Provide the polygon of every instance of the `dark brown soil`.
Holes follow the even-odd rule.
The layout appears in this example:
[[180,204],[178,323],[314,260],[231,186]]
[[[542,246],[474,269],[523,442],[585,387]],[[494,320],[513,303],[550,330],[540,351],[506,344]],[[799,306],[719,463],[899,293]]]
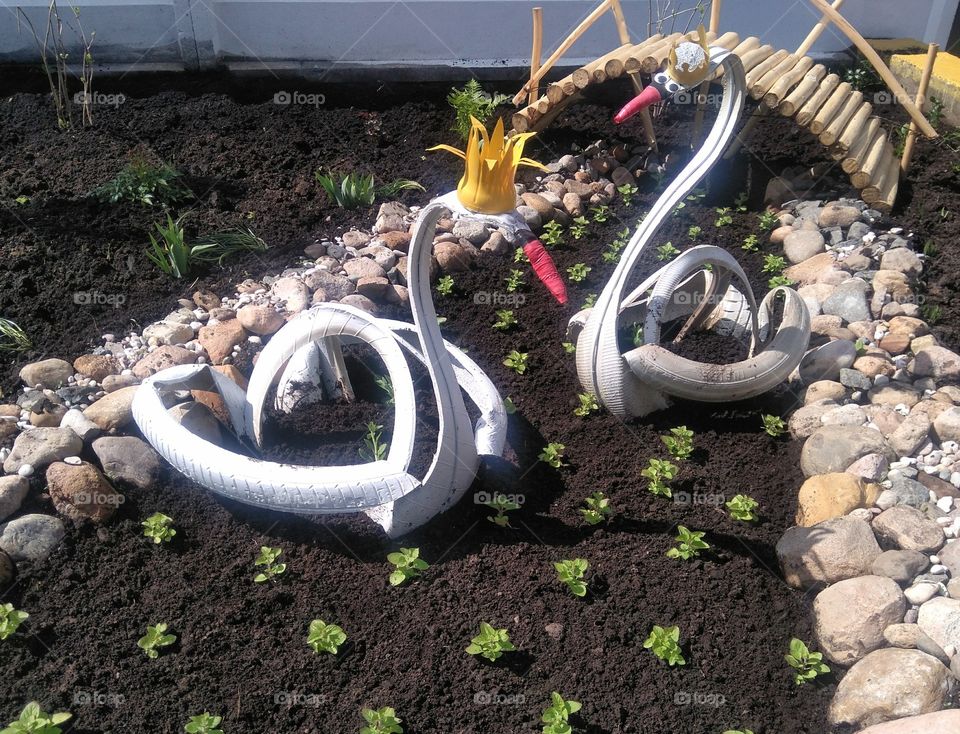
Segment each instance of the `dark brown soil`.
[[[575,418],[578,388],[572,357],[561,349],[567,320],[613,268],[598,257],[617,231],[632,224],[659,194],[646,182],[637,202],[554,253],[561,270],[578,261],[594,266],[586,282],[571,285],[571,305],[560,308],[531,277],[513,332],[493,331],[494,306],[475,303],[475,293],[501,291],[510,261],[481,256],[475,271],[455,276],[460,295],[438,301],[447,338],[464,347],[519,409],[511,421],[505,460],[487,462],[469,496],[450,512],[403,540],[432,565],[422,578],[401,589],[388,586],[385,554],[396,547],[365,517],[304,518],[260,511],[217,498],[168,469],[151,491],[131,491],[110,526],[70,530],[64,546],[39,568],[24,567],[4,599],[32,614],[21,633],[2,644],[1,719],[10,720],[29,699],[75,714],[74,732],[179,732],[189,715],[207,710],[222,715],[227,733],[356,732],[361,707],[395,706],[408,734],[535,732],[552,689],[584,703],[577,726],[589,734],[709,733],[748,727],[758,734],[823,733],[834,678],[797,688],[782,657],[792,636],[811,639],[807,597],[783,584],[773,548],[795,513],[800,445],[760,433],[760,414],[791,408],[791,395],[721,406],[686,405],[626,424],[604,413]],[[449,111],[435,100],[413,101],[374,113],[343,107],[316,110],[237,101],[215,94],[162,93],[102,112],[94,131],[58,132],[41,97],[17,93],[0,106],[0,232],[0,313],[18,321],[35,341],[35,351],[1,363],[0,386],[12,391],[21,364],[47,355],[74,359],[102,334],[161,317],[200,285],[225,295],[243,277],[275,273],[295,260],[304,245],[357,224],[369,227],[376,210],[348,213],[331,208],[311,179],[316,166],[360,167],[383,179],[418,178],[433,196],[455,186],[459,165],[443,156],[421,158],[427,145],[452,140]],[[104,208],[83,195],[113,176],[133,149],[144,147],[185,171],[198,197],[190,226],[202,231],[251,220],[272,249],[205,272],[196,283],[167,281],[142,256],[145,235],[158,212],[131,205]],[[703,227],[703,241],[732,248],[763,293],[762,254],[744,254],[737,245],[755,229],[755,214],[736,214],[733,226],[715,228],[713,209],[749,186],[751,211],[757,211],[767,179],[784,166],[818,162],[819,151],[779,121],[726,171],[732,183],[718,184],[666,226],[659,238],[686,248],[690,223]],[[389,424],[393,413],[372,392],[358,407],[327,406],[268,424],[272,456],[354,462],[365,421]],[[562,117],[531,154],[543,161],[601,137],[638,133],[612,128],[609,107],[586,104]],[[639,473],[650,457],[666,457],[659,435],[680,422],[696,431],[695,452],[674,483],[677,502],[650,495]],[[956,231],[919,216],[918,190],[957,209],[955,187],[934,181],[931,148],[923,142],[898,221],[927,238]],[[518,650],[492,666],[463,652],[482,620],[508,629]],[[956,256],[944,239],[929,288],[956,329]],[[641,645],[654,624],[679,626],[687,666],[669,669]],[[315,617],[340,624],[350,637],[339,656],[315,655],[305,644],[307,625]],[[665,558],[678,524],[705,531],[712,548],[701,560],[682,562]],[[590,597],[576,600],[557,580],[551,563],[574,556],[589,560]],[[277,585],[255,585],[252,562],[261,543],[282,547],[289,571]],[[523,495],[510,529],[496,528],[472,496],[495,491]],[[179,533],[169,546],[155,547],[140,535],[139,521],[156,510],[172,516]],[[180,639],[156,660],[148,660],[135,645],[147,626],[162,621]],[[578,515],[585,497],[602,489],[618,513],[608,524],[588,529]],[[754,526],[730,520],[721,503],[740,492],[759,500],[763,518]],[[684,113],[660,121],[663,142],[677,155],[690,130]],[[74,304],[72,292],[92,290],[127,296],[121,309]],[[568,466],[554,470],[536,458],[547,441],[565,443]],[[510,349],[530,352],[530,370],[520,377],[501,364]],[[342,428],[343,435],[318,451],[312,434],[321,426]],[[39,485],[24,510],[53,511]],[[716,344],[705,340],[690,353],[716,352]],[[428,196],[408,192],[406,201],[423,203]],[[23,207],[9,203],[21,194],[31,198]]]

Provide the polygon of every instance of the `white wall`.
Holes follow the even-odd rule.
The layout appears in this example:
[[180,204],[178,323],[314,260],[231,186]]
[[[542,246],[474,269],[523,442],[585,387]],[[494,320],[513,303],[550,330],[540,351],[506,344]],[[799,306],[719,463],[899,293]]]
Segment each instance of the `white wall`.
[[[224,63],[238,69],[286,69],[321,75],[331,69],[339,76],[357,67],[396,66],[422,67],[426,75],[454,75],[458,67],[501,69],[528,65],[532,6],[544,7],[544,57],[596,4],[590,0],[297,0],[71,0],[78,4],[86,31],[96,30],[95,61],[114,70],[160,68],[209,68]],[[847,0],[841,11],[867,37],[908,37],[945,44],[959,0]],[[721,28],[759,37],[777,47],[795,48],[818,18],[810,2],[789,0],[724,0]],[[13,4],[0,8],[0,61],[35,62],[38,56],[31,35],[18,27]],[[602,18],[565,56],[565,65],[578,65],[619,45],[611,16]],[[622,0],[632,36],[646,37],[650,0]],[[846,39],[829,28],[812,51],[826,55],[850,46]],[[46,9],[45,0],[30,0],[23,5],[36,25],[42,25]],[[62,15],[71,16],[70,0],[64,0]]]

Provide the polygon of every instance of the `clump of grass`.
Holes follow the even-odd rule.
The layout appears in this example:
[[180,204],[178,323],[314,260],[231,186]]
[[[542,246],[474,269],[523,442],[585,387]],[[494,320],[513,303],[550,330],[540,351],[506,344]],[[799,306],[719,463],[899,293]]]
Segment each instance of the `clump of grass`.
[[0,352],[12,352],[16,353],[26,351],[32,348],[32,342],[20,326],[10,319],[0,318]]
[[116,203],[123,201],[130,201],[144,205],[169,207],[192,196],[192,192],[181,180],[182,174],[167,163],[153,164],[140,155],[132,159],[118,174],[114,179],[94,190],[92,195],[103,202]]
[[150,245],[147,251],[147,257],[167,275],[178,279],[188,275],[194,266],[199,263],[213,263],[220,264],[229,256],[245,251],[262,252],[268,248],[267,244],[250,230],[239,228],[208,234],[191,241],[186,240],[181,218],[174,220],[168,212],[166,224],[155,223],[156,235],[149,233]]
[[354,172],[343,174],[331,171],[325,174],[318,170],[315,174],[316,179],[332,202],[336,203],[340,208],[349,209],[373,205],[377,195],[388,197],[396,196],[400,191],[412,189],[421,191],[425,190],[423,186],[417,182],[409,179],[398,179],[377,188],[373,174],[365,175]]

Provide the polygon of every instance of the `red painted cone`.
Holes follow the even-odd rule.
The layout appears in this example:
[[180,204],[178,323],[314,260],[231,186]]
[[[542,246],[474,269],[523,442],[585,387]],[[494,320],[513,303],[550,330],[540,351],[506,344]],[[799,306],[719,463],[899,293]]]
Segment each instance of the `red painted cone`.
[[535,273],[560,304],[566,304],[568,300],[565,282],[560,275],[552,258],[538,239],[532,239],[523,246],[524,251]]
[[623,107],[613,118],[616,124],[620,124],[642,111],[644,109],[662,100],[662,96],[659,90],[655,86],[651,85],[645,88],[641,93]]

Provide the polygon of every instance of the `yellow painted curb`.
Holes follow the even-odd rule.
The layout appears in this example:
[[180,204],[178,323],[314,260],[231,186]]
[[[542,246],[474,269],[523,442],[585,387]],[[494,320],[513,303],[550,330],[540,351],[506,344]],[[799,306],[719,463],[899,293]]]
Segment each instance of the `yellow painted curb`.
[[[943,102],[943,120],[954,126],[960,125],[960,58],[952,54],[941,51],[937,57],[923,110],[929,114],[932,99],[935,98]],[[894,74],[911,95],[915,94],[926,60],[926,53],[921,54],[897,54],[892,57],[890,67]]]

